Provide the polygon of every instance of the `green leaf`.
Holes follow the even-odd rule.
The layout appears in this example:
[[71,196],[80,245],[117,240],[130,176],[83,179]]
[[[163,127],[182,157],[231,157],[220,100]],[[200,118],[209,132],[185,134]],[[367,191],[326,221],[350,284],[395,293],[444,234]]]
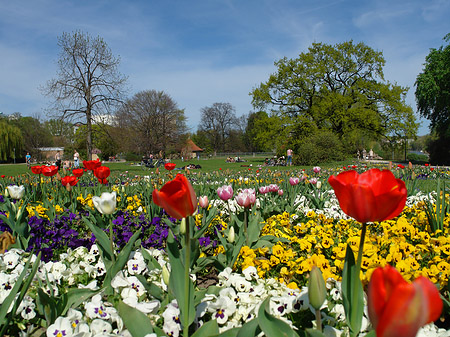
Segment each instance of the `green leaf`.
[[299,337],[297,333],[285,322],[275,317],[269,313],[270,299],[268,296],[261,305],[258,312],[258,318],[257,316],[259,326],[267,337]]
[[82,288],[72,288],[67,291],[67,293],[63,294],[61,303],[65,303],[58,311],[58,316],[65,315],[70,308],[76,308],[84,302],[99,292],[101,290],[94,290]]
[[149,283],[146,278],[142,275],[136,275],[136,276],[140,282],[141,282],[148,293],[160,301],[164,300],[165,295],[164,291],[158,286],[152,283]]
[[[169,282],[169,290],[176,299],[180,309],[182,321],[183,322],[187,314],[188,326],[193,322],[195,318],[194,295],[194,288],[189,276],[184,274],[184,265],[181,260],[180,255],[180,251],[178,245],[175,241],[172,233],[170,231],[167,240],[167,250],[171,266],[171,272]],[[189,288],[186,295],[185,286],[185,280],[187,276]],[[189,304],[188,314],[185,311],[185,304],[187,300]]]
[[91,230],[92,232],[95,236],[99,246],[100,251],[106,267],[108,268],[107,262],[109,262],[113,260],[112,256],[113,258],[114,253],[111,249],[110,239],[109,238],[105,232],[100,228],[92,223],[89,219],[83,216],[84,221]]
[[153,333],[153,330],[151,320],[143,313],[137,309],[132,307],[128,305],[122,301],[119,301],[117,307],[119,314],[123,321],[126,327],[133,337],[143,337],[148,334]]
[[309,337],[325,337],[325,335],[320,331],[316,329],[306,329],[306,335]]
[[255,318],[245,323],[240,329],[237,335],[237,337],[252,337],[256,336],[260,334],[261,330],[258,323],[258,320],[259,319]]
[[156,259],[152,256],[150,254],[146,249],[142,249],[142,254],[144,258],[144,259],[148,261],[147,266],[149,270],[151,270],[155,269],[160,270],[162,269],[161,266]]
[[[14,301],[15,303],[13,308],[17,309],[26,293],[35,275],[40,262],[41,257],[41,253],[39,253],[33,265],[30,273],[26,279],[25,278],[29,267],[31,263],[31,258],[26,262],[23,269],[21,273],[17,279],[10,293],[3,302],[0,308],[0,326],[5,327],[9,321],[13,317],[6,319],[10,306]],[[17,292],[20,296],[16,299]],[[14,314],[17,311],[13,309]]]
[[193,337],[210,337],[219,333],[219,330],[218,325],[216,320],[210,320],[201,326],[192,336]]
[[342,292],[344,309],[346,316],[347,323],[349,326],[351,336],[357,336],[361,329],[364,306],[364,295],[358,269],[356,265],[354,255],[350,245],[347,246],[342,281]]

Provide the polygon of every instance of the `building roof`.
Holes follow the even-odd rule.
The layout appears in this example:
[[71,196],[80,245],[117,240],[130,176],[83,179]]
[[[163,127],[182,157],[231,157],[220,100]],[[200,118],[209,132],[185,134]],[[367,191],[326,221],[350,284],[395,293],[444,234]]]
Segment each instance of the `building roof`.
[[186,142],[185,149],[192,152],[200,152],[204,150],[202,149],[195,144],[189,137]]

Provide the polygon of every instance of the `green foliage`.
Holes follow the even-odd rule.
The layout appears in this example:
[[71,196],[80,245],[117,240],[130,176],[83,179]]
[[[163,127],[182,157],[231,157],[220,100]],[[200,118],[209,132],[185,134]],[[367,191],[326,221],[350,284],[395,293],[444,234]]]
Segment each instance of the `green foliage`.
[[450,165],[450,136],[439,135],[435,134],[429,141],[427,145],[427,149],[430,155],[430,163],[434,165]]
[[[412,109],[404,101],[407,89],[384,81],[382,68],[385,62],[381,52],[376,51],[362,43],[355,44],[352,40],[334,45],[315,43],[305,52],[295,59],[284,58],[274,63],[278,68],[277,72],[269,77],[268,81],[262,84],[251,92],[253,98],[252,103],[255,109],[275,111],[279,116],[290,117],[283,121],[283,128],[289,130],[289,138],[298,139],[305,135],[303,123],[308,122],[306,127],[321,130],[328,130],[337,135],[349,152],[356,152],[358,136],[363,132],[369,139],[381,139],[400,130],[415,134],[417,127]],[[279,138],[287,135],[278,135]]]
[[[431,121],[431,128],[436,131],[441,136],[450,136],[450,116],[449,112],[450,102],[450,44],[436,49],[431,49],[429,54],[427,55],[423,72],[418,75],[416,81],[416,90],[415,94],[419,113],[424,117]],[[450,33],[443,39],[447,42],[450,42]]]
[[294,146],[294,154],[295,152],[294,160],[296,164],[305,165],[316,165],[320,163],[334,161],[343,160],[345,156],[342,145],[337,136],[329,131],[325,131],[321,132],[318,132],[309,137],[306,138]]
[[23,139],[21,131],[19,128],[13,125],[6,120],[0,120],[0,161],[10,161],[15,158],[20,157],[23,145]]
[[434,206],[429,200],[425,200],[425,204],[424,209],[428,219],[429,227],[431,232],[434,233],[438,230],[443,231],[444,227],[444,221],[446,216],[450,211],[450,203],[447,202],[446,195],[447,189],[446,191],[445,180],[441,190],[440,180],[439,178],[437,182],[436,197],[436,201]]
[[[418,75],[416,79],[416,89],[415,94],[417,103],[417,107],[420,115],[430,120],[431,124],[430,126],[436,137],[429,146],[430,160],[433,164],[450,164],[450,116],[449,112],[450,102],[450,43],[445,46],[442,46],[438,49],[431,49],[429,54],[427,55],[423,72]],[[444,39],[446,42],[450,42],[450,33]]]
[[410,153],[408,153],[407,156],[407,160],[412,162],[413,163],[427,163],[428,161],[428,156],[424,154]]

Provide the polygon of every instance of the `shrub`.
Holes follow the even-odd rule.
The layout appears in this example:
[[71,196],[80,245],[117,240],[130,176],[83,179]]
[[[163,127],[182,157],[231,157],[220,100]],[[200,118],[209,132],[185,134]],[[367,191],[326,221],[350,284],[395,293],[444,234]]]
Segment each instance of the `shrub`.
[[295,157],[294,157],[296,164],[309,165],[314,165],[325,162],[344,160],[345,156],[342,145],[338,137],[330,131],[324,131],[322,132],[318,132],[304,139],[295,146]]

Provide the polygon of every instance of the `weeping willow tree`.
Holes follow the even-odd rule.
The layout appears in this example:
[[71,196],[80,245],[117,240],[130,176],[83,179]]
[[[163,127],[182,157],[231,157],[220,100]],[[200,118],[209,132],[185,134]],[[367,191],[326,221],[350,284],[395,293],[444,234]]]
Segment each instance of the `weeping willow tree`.
[[8,124],[6,120],[0,120],[0,161],[7,161],[18,156],[15,154],[21,154],[23,145],[23,139],[21,131],[18,127]]

